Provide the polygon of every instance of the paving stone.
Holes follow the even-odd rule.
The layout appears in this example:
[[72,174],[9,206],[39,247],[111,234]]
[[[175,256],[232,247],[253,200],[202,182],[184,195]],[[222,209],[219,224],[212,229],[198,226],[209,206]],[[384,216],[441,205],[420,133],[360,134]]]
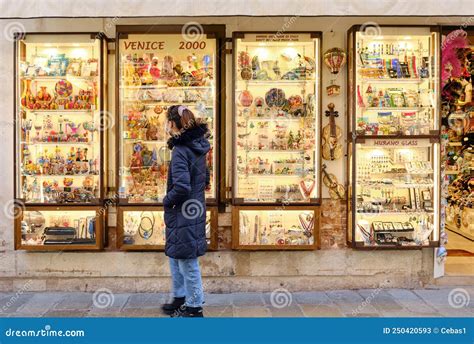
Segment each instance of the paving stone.
[[234,315],[234,311],[233,306],[229,305],[225,306],[205,306],[204,309],[204,316],[207,317],[233,317]]
[[354,317],[358,318],[369,317],[369,318],[374,317],[380,317],[380,315],[379,314],[369,313],[359,313],[355,314],[351,313],[345,314],[346,317],[349,317],[354,318]]
[[94,301],[89,314],[94,313],[108,313],[119,312],[124,307],[128,300],[131,294],[114,294],[112,299],[106,299],[101,302],[98,299],[95,303]]
[[85,314],[85,317],[97,318],[100,317],[112,317],[110,318],[119,317],[125,317],[125,316],[122,312],[118,311],[116,312],[94,312],[96,313],[89,312]]
[[0,316],[3,314],[8,314],[15,313],[17,312],[19,308],[23,307],[25,303],[29,301],[33,296],[35,294],[31,293],[19,294],[14,293],[8,295],[0,301]]
[[326,293],[332,302],[336,304],[344,314],[378,314],[378,311],[368,302],[359,295],[356,291],[348,290],[339,290],[335,291],[330,291]]
[[456,305],[456,301],[460,302],[462,301],[466,301],[465,306],[467,308],[474,308],[474,301],[469,294],[468,290],[464,288],[445,288],[437,290],[415,290],[414,292],[419,296],[427,303],[435,307],[451,307],[450,301]]
[[89,293],[71,293],[61,300],[54,308],[54,310],[87,310],[92,307],[93,301],[93,295]]
[[162,304],[167,302],[171,300],[168,294],[156,293],[142,293],[138,294],[131,294],[129,298],[127,303],[125,304],[125,308],[160,308]]
[[170,317],[167,315],[163,314],[163,313],[160,308],[138,308],[140,309],[132,308],[124,308],[122,312],[122,316],[125,317],[153,317],[151,318],[158,317]]
[[314,305],[302,304],[300,306],[302,310],[304,316],[309,317],[342,317],[343,313],[335,306],[321,305]]
[[395,311],[383,311],[379,314],[383,317],[395,317],[393,318],[402,317],[439,317],[443,316],[439,313],[414,313],[408,310],[404,309],[403,310]]
[[238,306],[253,306],[264,305],[264,299],[262,295],[264,295],[261,293],[233,293],[232,295],[232,299],[233,305]]
[[269,307],[271,314],[272,317],[303,317],[304,315],[301,308],[300,307],[295,305],[296,306],[289,306],[281,308],[271,307]]
[[327,291],[326,294],[329,298],[332,301],[338,303],[345,303],[343,302],[352,303],[358,303],[364,301],[362,297],[356,292],[358,291],[348,290],[335,290],[333,291]]
[[421,298],[412,291],[404,289],[390,289],[386,292],[394,297],[397,302],[406,309],[411,312],[415,314],[433,314],[437,313],[436,309],[429,305]]
[[395,298],[390,294],[386,291],[379,289],[365,289],[363,290],[358,290],[358,292],[363,298],[366,302],[370,302],[371,305],[375,307],[379,311],[399,311],[403,310],[403,306],[396,302]]
[[328,305],[332,304],[332,302],[326,294],[327,293],[320,291],[322,292],[297,292],[293,293],[293,298],[298,304],[303,305],[301,304],[316,305]]
[[37,293],[32,296],[21,308],[16,312],[25,316],[40,316],[47,312],[51,309],[67,296],[63,293]]
[[232,305],[232,294],[205,294],[205,306],[225,306]]
[[84,310],[59,310],[53,309],[43,314],[42,317],[85,317],[87,313],[87,311],[83,309]]
[[269,317],[272,315],[271,314],[270,310],[266,307],[257,307],[250,306],[246,307],[234,307],[234,316],[237,317]]
[[446,307],[437,307],[437,310],[442,316],[447,317],[463,317],[474,318],[474,310],[464,307],[460,308]]

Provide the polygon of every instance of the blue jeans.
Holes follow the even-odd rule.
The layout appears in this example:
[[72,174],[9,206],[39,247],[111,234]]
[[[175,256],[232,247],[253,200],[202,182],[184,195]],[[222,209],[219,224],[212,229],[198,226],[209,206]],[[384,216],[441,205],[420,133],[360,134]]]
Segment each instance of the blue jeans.
[[171,275],[172,279],[173,293],[173,297],[186,297],[185,305],[189,307],[202,307],[204,300],[203,290],[201,276],[198,259],[179,259],[169,258]]

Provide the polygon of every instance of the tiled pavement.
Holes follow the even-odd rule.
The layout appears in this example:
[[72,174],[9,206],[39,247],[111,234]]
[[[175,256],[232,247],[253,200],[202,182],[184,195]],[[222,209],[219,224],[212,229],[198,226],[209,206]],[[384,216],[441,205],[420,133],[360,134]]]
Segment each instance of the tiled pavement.
[[[468,287],[449,287],[438,289],[422,289],[418,290],[394,289],[341,290],[306,292],[291,292],[284,289],[278,289],[272,293],[252,293],[210,294],[206,295],[205,313],[207,317],[379,317],[474,317],[474,286]],[[138,294],[122,293],[113,294],[108,290],[102,289],[94,293],[62,293],[58,292],[42,293],[0,293],[0,317],[161,317],[160,306],[170,296],[160,293],[142,293]]]

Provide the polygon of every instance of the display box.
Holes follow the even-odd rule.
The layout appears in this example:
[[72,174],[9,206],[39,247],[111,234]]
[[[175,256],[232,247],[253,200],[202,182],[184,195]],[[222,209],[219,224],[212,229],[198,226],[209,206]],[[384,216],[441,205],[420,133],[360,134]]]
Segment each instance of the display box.
[[352,27],[348,32],[349,57],[348,62],[348,102],[350,113],[349,134],[360,136],[421,136],[428,137],[439,134],[440,126],[440,35],[438,26],[378,26],[372,30],[359,25]]
[[319,204],[321,196],[320,175],[321,156],[320,147],[321,142],[320,135],[321,120],[320,111],[320,82],[321,78],[320,57],[321,34],[313,32],[300,33],[294,32],[277,33],[267,32],[235,32],[234,37],[234,100],[233,203],[238,205],[253,204]]
[[[134,250],[138,251],[153,250],[162,251],[165,247],[165,231],[164,212],[163,207],[157,206],[149,207],[125,206],[118,207],[117,228],[117,245],[119,249],[131,251]],[[206,207],[206,237],[208,246],[208,250],[216,250],[218,242],[217,233],[217,213],[218,215],[217,207]],[[200,212],[197,208],[192,211]]]
[[27,33],[15,41],[15,164],[15,198],[26,204],[36,205],[45,204],[101,204],[103,197],[103,165],[104,129],[102,116],[103,102],[103,57],[105,45],[99,35],[92,34],[58,33]]
[[242,250],[310,250],[319,248],[320,206],[289,206],[285,207],[273,206],[234,206],[232,212],[233,249]]
[[166,192],[167,174],[171,153],[167,146],[166,115],[168,108],[174,105],[183,105],[189,108],[199,120],[208,125],[211,148],[206,161],[210,171],[210,187],[206,192],[206,204],[217,205],[219,196],[220,151],[224,149],[218,132],[220,124],[220,115],[223,110],[222,94],[220,92],[222,79],[225,27],[221,25],[200,26],[202,32],[186,34],[187,26],[171,25],[131,26],[117,26],[116,74],[117,130],[116,137],[119,154],[117,161],[117,188],[119,195],[119,204],[124,205],[140,204],[145,205],[161,205]]
[[350,157],[352,166],[350,185],[349,230],[353,230],[350,239],[354,247],[398,248],[417,248],[429,246],[437,246],[439,242],[440,214],[440,156],[439,143],[429,139],[357,139],[352,145],[352,153]]
[[68,251],[91,250],[100,250],[103,246],[104,238],[105,208],[97,206],[53,206],[49,205],[37,206],[23,206],[19,205],[15,207],[15,250],[42,251]]

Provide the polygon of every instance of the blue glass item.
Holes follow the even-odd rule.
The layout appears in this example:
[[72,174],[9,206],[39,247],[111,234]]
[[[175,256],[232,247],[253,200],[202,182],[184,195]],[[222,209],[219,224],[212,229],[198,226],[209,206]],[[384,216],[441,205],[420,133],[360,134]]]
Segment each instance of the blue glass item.
[[96,219],[94,218],[90,218],[88,229],[89,237],[93,239],[95,239],[95,231]]
[[282,77],[283,80],[296,80],[298,79],[298,75],[294,72],[292,71],[288,71],[290,72],[285,73]]
[[208,68],[211,63],[212,59],[211,61],[211,56],[209,55],[204,55],[203,60],[204,67],[206,72],[208,71]]
[[285,105],[286,101],[285,94],[283,90],[278,88],[272,88],[265,94],[265,98],[266,104],[270,107],[275,106],[280,107]]

